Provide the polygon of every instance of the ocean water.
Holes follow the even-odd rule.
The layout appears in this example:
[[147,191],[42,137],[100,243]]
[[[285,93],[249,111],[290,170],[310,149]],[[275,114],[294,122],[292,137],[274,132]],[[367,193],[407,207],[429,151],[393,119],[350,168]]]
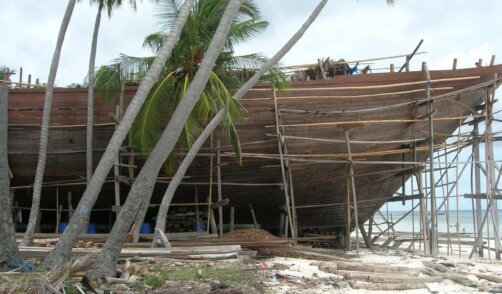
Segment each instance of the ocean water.
[[[459,210],[457,215],[457,211],[450,211],[449,220],[447,219],[446,214],[438,215],[438,232],[443,233],[447,233],[449,227],[450,234],[457,235],[457,216],[458,216],[459,232],[464,236],[474,236],[474,223],[472,210]],[[417,209],[414,213],[414,220],[411,213],[394,226],[394,230],[402,232],[419,232],[420,228],[419,210]],[[390,211],[380,210],[390,222],[395,222],[405,215],[407,211]],[[486,228],[487,227],[486,223],[483,230],[483,235],[486,237],[489,232],[491,238],[493,238],[494,232],[490,214],[486,222],[490,225],[488,232]],[[374,217],[374,221],[383,229],[387,229],[387,225],[377,212]],[[498,210],[499,217],[499,230],[502,230],[502,208]],[[482,220],[484,216],[485,212],[483,209]]]

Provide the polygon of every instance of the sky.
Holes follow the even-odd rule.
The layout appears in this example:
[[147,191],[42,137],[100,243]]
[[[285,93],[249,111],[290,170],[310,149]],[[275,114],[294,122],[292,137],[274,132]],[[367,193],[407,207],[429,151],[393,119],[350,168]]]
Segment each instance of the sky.
[[[295,65],[315,62],[319,58],[354,60],[392,56],[411,53],[420,40],[425,40],[419,51],[426,51],[426,54],[417,55],[412,61],[412,69],[419,69],[423,61],[427,62],[430,69],[450,69],[454,58],[458,58],[458,67],[473,67],[476,61],[481,57],[485,65],[494,54],[502,61],[502,41],[500,29],[502,25],[502,1],[490,0],[396,0],[395,6],[388,6],[385,0],[330,0],[317,20],[298,43],[281,61],[281,65]],[[0,65],[4,65],[19,71],[19,66],[24,68],[24,82],[28,73],[42,82],[46,82],[59,27],[67,2],[62,0],[0,0],[0,24],[2,41],[0,47]],[[148,0],[139,1],[136,13],[127,5],[114,12],[111,18],[103,17],[99,38],[96,65],[109,64],[121,53],[136,56],[148,56],[152,53],[141,47],[145,36],[159,30],[158,17],[158,8]],[[263,16],[270,24],[265,32],[236,48],[236,54],[261,53],[271,57],[304,22],[319,2],[315,0],[255,0],[262,12]],[[56,83],[59,87],[83,82],[88,68],[90,45],[97,6],[91,6],[85,0],[76,5],[64,43]],[[380,61],[370,65],[374,68],[388,68],[390,63],[402,65],[404,58]],[[406,209],[398,204],[393,205],[394,209]],[[16,74],[11,80],[20,81]]]
[[[502,1],[488,0],[396,0],[394,7],[389,7],[384,0],[330,0],[317,20],[293,49],[282,60],[283,65],[314,63],[319,58],[354,60],[398,55],[410,53],[422,38],[424,42],[420,50],[429,53],[416,56],[411,66],[418,69],[425,60],[431,69],[451,68],[453,58],[459,58],[459,67],[471,67],[481,57],[486,64],[494,54],[502,58],[502,41],[500,37]],[[25,82],[28,73],[42,82],[46,81],[61,20],[65,10],[67,1],[59,0],[40,1],[36,0],[0,0],[0,26],[2,30],[2,44],[0,48],[0,64],[16,69],[23,66]],[[139,1],[137,13],[126,4],[109,18],[104,17],[100,31],[96,65],[108,64],[121,53],[137,56],[146,56],[152,53],[141,47],[144,37],[159,30],[157,14],[159,9],[148,0]],[[304,22],[319,1],[312,0],[255,0],[261,9],[264,19],[270,22],[269,28],[262,34],[237,48],[237,54],[261,52],[271,57]],[[63,47],[56,83],[59,87],[73,83],[82,83],[87,71],[92,31],[97,7],[91,5],[85,0],[76,5]],[[405,61],[401,58],[371,64],[373,68],[388,68],[390,63],[401,64]],[[13,80],[18,81],[19,77],[14,75]]]

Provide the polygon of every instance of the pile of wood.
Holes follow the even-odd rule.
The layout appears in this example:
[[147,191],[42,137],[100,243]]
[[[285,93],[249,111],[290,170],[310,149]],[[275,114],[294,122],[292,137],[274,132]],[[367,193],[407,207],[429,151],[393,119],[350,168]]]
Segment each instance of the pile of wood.
[[380,263],[366,263],[359,261],[353,261],[349,262],[345,261],[332,261],[330,262],[324,262],[319,265],[319,270],[330,273],[342,276],[350,285],[354,289],[377,290],[409,290],[414,289],[427,288],[426,283],[436,283],[441,282],[446,279],[461,285],[477,289],[481,291],[494,290],[502,288],[502,278],[498,276],[485,273],[470,272],[459,270],[453,264],[434,261],[423,261],[423,268],[413,268]]
[[426,288],[425,283],[441,282],[444,279],[441,277],[433,277],[421,275],[419,271],[408,267],[396,266],[392,266],[388,264],[379,264],[375,263],[371,264],[358,262],[324,262],[319,265],[319,270],[343,276],[344,280],[347,280],[353,289],[380,290],[404,290]]
[[[209,246],[192,246],[164,248],[135,248],[131,247],[123,248],[119,257],[150,256],[148,257],[156,256],[186,259],[222,259],[237,258],[239,254],[249,255],[248,253],[243,251],[240,245],[213,245]],[[52,248],[44,247],[28,247],[20,246],[19,249],[20,253],[23,258],[42,258],[49,254]],[[72,255],[95,254],[100,252],[100,248],[72,248]]]

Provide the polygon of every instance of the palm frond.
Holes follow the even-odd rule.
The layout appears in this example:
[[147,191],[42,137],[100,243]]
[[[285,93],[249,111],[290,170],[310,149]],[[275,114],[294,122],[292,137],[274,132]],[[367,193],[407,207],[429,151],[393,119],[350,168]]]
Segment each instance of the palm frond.
[[143,48],[148,48],[152,50],[153,52],[157,53],[161,48],[167,38],[166,34],[162,32],[157,32],[152,34],[151,34],[146,37],[143,43]]
[[115,99],[120,93],[123,83],[123,78],[121,72],[120,64],[116,63],[116,64],[101,66],[96,72],[94,82],[94,86],[103,101],[111,101]]
[[122,54],[118,58],[113,61],[121,65],[121,75],[125,78],[123,78],[125,82],[135,83],[139,83],[141,81],[151,65],[153,61],[154,57],[138,57]]
[[147,98],[132,128],[134,142],[136,146],[138,146],[141,152],[146,153],[150,152],[155,144],[159,140],[161,130],[163,130],[167,122],[166,118],[172,110],[172,104],[170,100],[173,90],[174,81],[173,72],[165,77],[156,85],[154,89]]
[[156,7],[156,12],[157,10],[156,16],[159,20],[159,24],[164,31],[170,31],[178,15],[181,4],[181,0],[159,0],[155,2],[159,5]]
[[210,78],[210,84],[218,99],[218,104],[222,107],[226,106],[227,110],[225,118],[223,130],[228,136],[231,142],[234,151],[240,163],[242,160],[242,155],[240,143],[236,128],[233,122],[241,117],[241,111],[242,107],[240,106],[239,102],[234,99],[231,94],[225,86],[220,78],[212,71]]
[[251,19],[235,23],[231,26],[225,48],[230,49],[226,47],[230,45],[233,46],[248,41],[252,37],[256,36],[257,34],[261,33],[268,27],[269,23],[265,21],[261,21],[257,19]]
[[259,19],[261,18],[261,13],[258,7],[255,2],[251,1],[245,1],[241,6],[239,12],[238,17],[243,18],[241,17],[246,17],[250,18]]

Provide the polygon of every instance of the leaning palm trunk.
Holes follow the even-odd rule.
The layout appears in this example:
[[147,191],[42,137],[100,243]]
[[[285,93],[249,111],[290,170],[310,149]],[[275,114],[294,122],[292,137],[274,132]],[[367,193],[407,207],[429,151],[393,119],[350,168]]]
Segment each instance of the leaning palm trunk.
[[179,103],[161,136],[148,158],[132,186],[126,201],[122,207],[119,215],[100,254],[101,262],[90,276],[106,276],[115,275],[117,260],[128,232],[132,224],[142,202],[149,202],[157,176],[163,164],[173,149],[188,117],[198,101],[201,94],[205,87],[215,63],[222,49],[231,26],[242,4],[246,0],[231,0],[227,6],[214,35],[195,76],[189,87]]
[[[176,190],[193,160],[207,139],[224,119],[227,111],[225,106],[212,119],[194,143],[182,162],[178,168],[176,173],[172,179],[163,197],[157,217],[155,236],[153,242],[154,247],[161,242],[158,235],[158,229],[165,232],[166,221],[168,210]],[[296,34],[268,61],[262,66],[258,72],[237,91],[233,98],[239,100],[257,83],[259,79],[289,51],[303,35],[319,14],[326,4],[328,0],[322,0],[307,20]]]
[[96,17],[92,41],[89,65],[88,78],[88,90],[87,113],[86,152],[86,175],[87,183],[89,184],[92,177],[93,167],[93,127],[94,121],[93,117],[94,107],[94,75],[96,54],[97,46],[97,42],[101,19],[101,14],[103,7],[102,1],[98,7],[98,11]]
[[39,157],[37,165],[33,191],[32,203],[28,225],[21,244],[25,246],[31,245],[37,221],[41,197],[41,193],[44,173],[49,132],[49,121],[50,117],[53,91],[61,52],[62,47],[67,29],[75,6],[76,0],[69,0],[60,29],[51,65],[44,100],[44,105],[41,129],[40,140]]
[[10,194],[10,182],[7,150],[8,136],[8,85],[0,83],[0,212],[0,267],[4,265],[15,266],[19,263],[18,251],[15,236],[15,231],[12,214],[11,212],[12,206]]
[[84,193],[64,233],[61,237],[54,250],[48,255],[43,264],[44,267],[48,268],[60,265],[69,260],[73,243],[74,243],[82,231],[86,229],[89,221],[91,210],[98,196],[102,186],[109,172],[115,161],[115,157],[122,143],[126,137],[149,92],[156,81],[166,61],[170,56],[172,51],[178,40],[189,14],[195,0],[185,0],[185,1],[171,30],[169,36],[166,40],[145,76],[127,109],[123,117],[112,137]]

